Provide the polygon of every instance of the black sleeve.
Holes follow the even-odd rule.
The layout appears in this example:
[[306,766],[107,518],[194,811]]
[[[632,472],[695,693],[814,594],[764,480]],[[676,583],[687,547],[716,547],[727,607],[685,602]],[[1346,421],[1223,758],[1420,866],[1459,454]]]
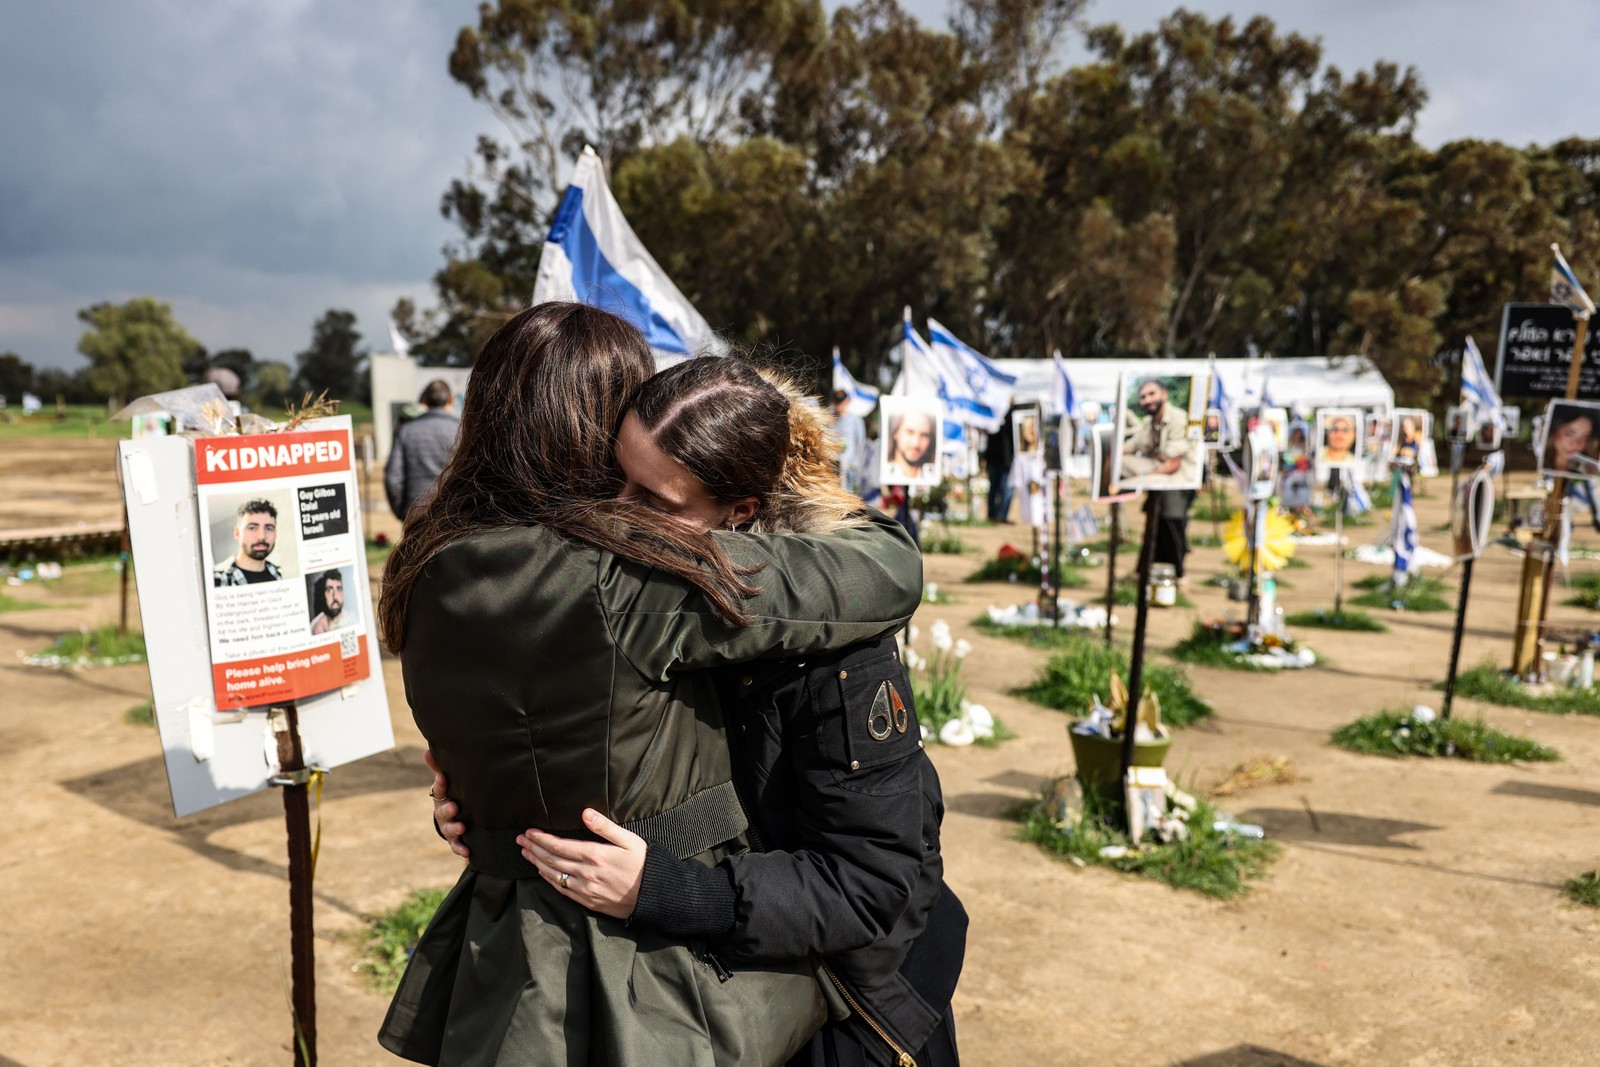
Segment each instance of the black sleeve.
[[775,962],[843,952],[877,942],[893,928],[909,903],[927,852],[920,770],[925,759],[909,683],[896,655],[886,650],[878,659],[807,679],[804,695],[788,709],[780,772],[794,775],[792,836],[783,842],[790,850],[746,853],[722,860],[737,896],[737,921],[723,943],[734,958]]
[[736,920],[736,897],[728,872],[720,867],[711,868],[692,860],[680,860],[664,849],[651,844],[647,850],[636,907],[629,920],[675,937],[721,940],[732,930]]

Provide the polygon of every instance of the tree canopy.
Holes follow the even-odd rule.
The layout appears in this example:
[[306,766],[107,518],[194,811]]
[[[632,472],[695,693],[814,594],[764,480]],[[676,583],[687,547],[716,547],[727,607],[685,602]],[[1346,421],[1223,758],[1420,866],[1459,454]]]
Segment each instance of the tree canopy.
[[[1433,356],[1468,333],[1490,334],[1503,302],[1543,296],[1551,240],[1561,241],[1581,278],[1600,266],[1600,140],[1521,148],[1471,140],[1426,149],[1412,135],[1426,95],[1421,74],[1384,62],[1350,73],[1325,63],[1320,44],[1258,17],[1242,22],[1178,10],[1148,34],[1083,23],[1085,0],[953,0],[948,30],[921,25],[891,0],[858,0],[827,15],[815,0],[608,0],[501,0],[481,4],[477,24],[462,29],[449,56],[450,74],[505,121],[510,141],[479,140],[476,165],[445,192],[441,207],[461,232],[435,279],[438,306],[426,312],[403,300],[395,314],[422,357],[465,365],[489,332],[530,297],[543,238],[569,160],[588,142],[608,161],[614,193],[642,240],[712,325],[737,342],[796,349],[818,362],[837,343],[858,376],[878,380],[906,303],[994,355],[1241,354],[1370,355],[1406,400],[1425,401],[1442,383]],[[1068,34],[1081,34],[1089,58],[1064,70],[1057,59]]]
[[201,345],[175,320],[170,305],[148,297],[136,297],[123,304],[99,303],[80,311],[77,317],[89,327],[80,338],[77,350],[91,361],[85,376],[90,389],[118,404],[149,393],[178,388],[186,384],[185,363],[204,353]]

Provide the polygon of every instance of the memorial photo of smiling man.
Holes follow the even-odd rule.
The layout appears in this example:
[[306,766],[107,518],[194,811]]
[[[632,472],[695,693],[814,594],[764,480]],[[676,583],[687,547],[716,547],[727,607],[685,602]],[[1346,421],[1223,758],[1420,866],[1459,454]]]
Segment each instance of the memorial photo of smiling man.
[[281,569],[269,559],[277,544],[277,508],[270,501],[258,499],[244,502],[237,509],[237,521],[232,529],[237,548],[233,557],[218,566],[213,572],[213,585],[218,586],[241,586],[282,579]]

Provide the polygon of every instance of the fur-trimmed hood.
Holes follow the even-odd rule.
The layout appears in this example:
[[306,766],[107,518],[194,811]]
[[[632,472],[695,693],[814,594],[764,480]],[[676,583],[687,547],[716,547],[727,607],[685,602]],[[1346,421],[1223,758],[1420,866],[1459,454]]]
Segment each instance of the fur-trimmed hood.
[[863,502],[841,486],[838,467],[841,446],[835,434],[834,420],[814,398],[781,373],[763,367],[759,373],[789,400],[790,448],[777,491],[764,503],[752,526],[756,532],[787,533],[827,533],[862,523]]

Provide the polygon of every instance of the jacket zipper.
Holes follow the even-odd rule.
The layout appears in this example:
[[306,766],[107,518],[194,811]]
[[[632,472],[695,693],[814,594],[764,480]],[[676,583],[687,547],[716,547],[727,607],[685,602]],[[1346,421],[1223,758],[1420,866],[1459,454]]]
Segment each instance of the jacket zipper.
[[915,1059],[892,1039],[878,1022],[865,1012],[826,962],[822,962],[821,966],[836,989],[856,1013],[890,1048],[897,1056],[896,1067],[917,1067]]

